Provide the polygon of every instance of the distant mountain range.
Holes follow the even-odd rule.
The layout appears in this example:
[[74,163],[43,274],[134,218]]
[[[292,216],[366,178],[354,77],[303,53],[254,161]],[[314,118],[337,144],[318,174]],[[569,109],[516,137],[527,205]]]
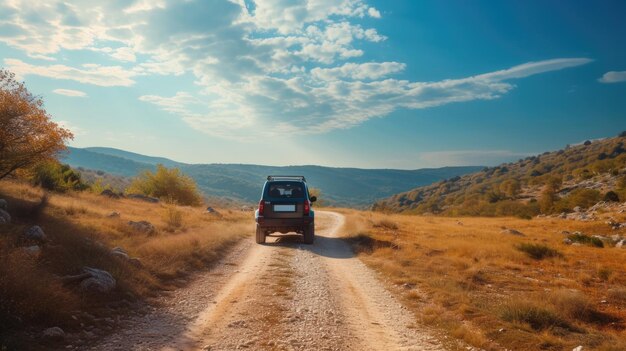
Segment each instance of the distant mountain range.
[[320,189],[323,198],[330,204],[340,206],[365,207],[377,200],[398,193],[453,177],[477,171],[483,168],[476,166],[409,170],[379,169],[339,168],[309,165],[301,166],[269,166],[245,164],[187,164],[160,157],[152,157],[117,149],[100,147],[78,148],[69,147],[69,152],[62,156],[62,161],[76,167],[102,171],[116,175],[131,177],[146,169],[153,170],[158,163],[170,167],[177,167],[196,181],[199,187],[209,197],[225,197],[247,202],[256,202],[260,196],[261,187],[267,175],[277,174],[296,175],[305,175],[310,186]]

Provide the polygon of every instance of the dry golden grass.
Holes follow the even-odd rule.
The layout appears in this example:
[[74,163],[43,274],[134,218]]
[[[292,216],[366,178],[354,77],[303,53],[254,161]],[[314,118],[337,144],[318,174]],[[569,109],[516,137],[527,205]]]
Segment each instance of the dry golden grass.
[[[0,295],[2,299],[0,319],[3,328],[14,327],[21,323],[32,324],[71,326],[70,312],[74,310],[95,310],[105,303],[122,299],[135,300],[153,296],[157,291],[170,288],[180,278],[196,270],[206,268],[222,255],[229,246],[253,232],[253,221],[250,213],[217,208],[219,214],[208,214],[201,208],[185,207],[166,204],[155,204],[129,199],[114,199],[89,193],[49,194],[46,203],[41,204],[43,192],[26,184],[3,180],[0,184],[0,197],[8,201],[13,224],[0,226]],[[118,286],[108,301],[95,300],[80,294],[75,287],[60,285],[58,277],[79,273],[83,265],[108,270],[117,280]],[[25,253],[20,239],[25,229],[34,224],[41,226],[50,240],[42,249],[38,258]],[[153,223],[157,232],[150,235],[134,230],[127,222],[143,220]],[[110,254],[111,248],[120,246],[131,256],[140,259],[140,267]],[[120,216],[108,216],[113,212],[118,212]]]
[[[449,335],[488,350],[510,349],[519,350],[569,350],[583,344],[586,350],[626,350],[626,250],[611,247],[571,246],[563,244],[564,230],[607,235],[619,233],[626,236],[626,230],[613,231],[603,221],[587,222],[554,219],[478,218],[448,218],[428,216],[388,215],[366,211],[338,210],[346,215],[344,231],[364,262],[379,272],[414,311],[417,319],[426,324],[438,327]],[[504,228],[516,229],[525,235],[521,237],[504,232]],[[625,214],[607,214],[621,221],[626,221]],[[530,248],[530,255],[519,247]]]

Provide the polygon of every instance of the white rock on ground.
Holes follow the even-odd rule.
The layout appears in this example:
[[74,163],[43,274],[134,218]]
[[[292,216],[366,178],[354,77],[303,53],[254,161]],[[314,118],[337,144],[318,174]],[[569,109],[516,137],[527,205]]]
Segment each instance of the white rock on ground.
[[80,288],[84,291],[91,293],[107,293],[113,290],[116,286],[116,281],[109,272],[102,270],[89,267],[83,267],[83,272],[91,275],[90,277],[83,280],[80,284]]

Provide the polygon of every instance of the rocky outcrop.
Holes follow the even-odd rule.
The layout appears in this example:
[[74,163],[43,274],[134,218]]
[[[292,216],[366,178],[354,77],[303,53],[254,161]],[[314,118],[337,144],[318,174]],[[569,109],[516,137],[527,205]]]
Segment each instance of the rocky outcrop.
[[129,221],[128,224],[131,227],[135,230],[144,233],[148,234],[152,234],[156,233],[156,228],[150,222],[146,221]]
[[0,199],[0,210],[4,210],[7,211],[8,209],[8,204],[6,200],[4,199]]

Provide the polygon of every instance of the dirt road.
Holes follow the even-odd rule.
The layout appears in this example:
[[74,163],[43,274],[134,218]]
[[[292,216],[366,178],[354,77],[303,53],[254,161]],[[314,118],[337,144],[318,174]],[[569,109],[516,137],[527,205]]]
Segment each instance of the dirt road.
[[337,237],[343,222],[343,216],[337,213],[316,211],[317,236],[314,246],[301,244],[299,236],[285,236],[278,239],[269,238],[267,245],[256,245],[249,239],[241,244],[213,270],[199,277],[185,288],[178,290],[162,299],[162,306],[143,316],[137,316],[122,322],[121,332],[111,336],[93,346],[93,350],[231,350],[240,349],[263,350],[442,350],[436,340],[414,323],[414,317],[385,289],[372,272],[355,257],[346,243]]

